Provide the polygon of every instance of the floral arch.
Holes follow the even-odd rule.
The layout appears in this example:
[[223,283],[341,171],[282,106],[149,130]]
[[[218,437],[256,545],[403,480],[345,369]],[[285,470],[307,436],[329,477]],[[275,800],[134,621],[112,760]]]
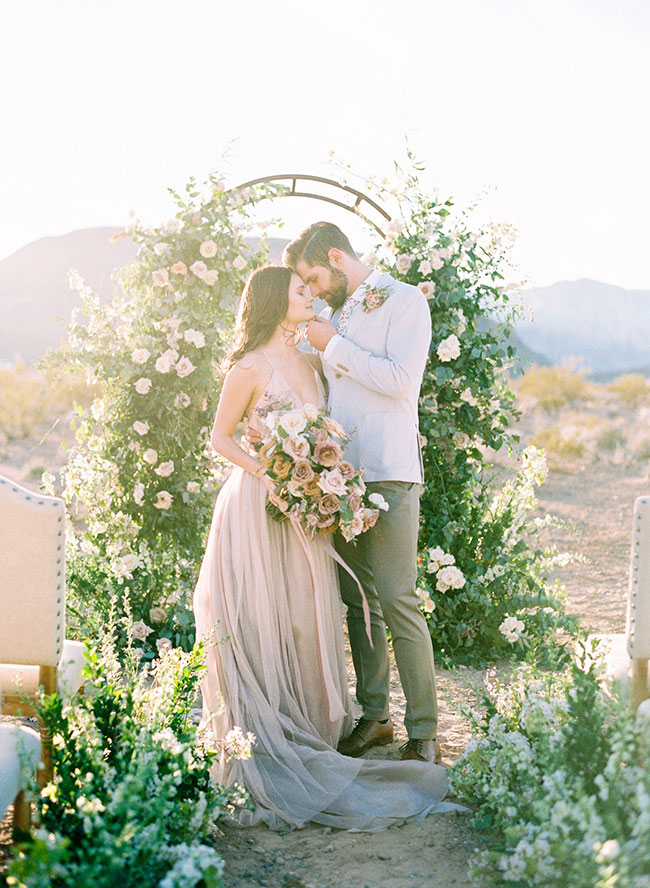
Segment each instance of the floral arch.
[[[425,471],[422,507],[419,592],[438,652],[446,659],[475,660],[544,640],[567,620],[546,579],[527,516],[544,471],[540,456],[529,453],[519,475],[498,489],[483,478],[488,450],[511,445],[508,428],[513,402],[504,371],[514,354],[506,339],[514,316],[502,284],[508,249],[493,230],[470,231],[466,216],[420,185],[416,164],[395,182],[362,179],[360,188],[322,177],[292,174],[259,178],[230,189],[214,174],[201,187],[191,178],[183,194],[172,192],[178,213],[160,226],[148,229],[136,220],[124,231],[140,245],[135,263],[119,272],[117,294],[105,305],[77,278],[87,322],[73,316],[67,345],[49,358],[51,366],[84,368],[89,379],[99,382],[102,393],[80,418],[77,439],[59,483],[70,510],[67,565],[69,606],[78,635],[93,634],[113,607],[147,660],[166,645],[189,647],[193,639],[191,596],[215,497],[225,470],[210,448],[208,434],[220,390],[220,363],[230,339],[238,297],[247,275],[267,258],[265,236],[252,245],[246,236],[261,226],[253,218],[260,201],[287,196],[325,200],[360,216],[377,243],[368,260],[421,289],[430,306],[434,336],[421,394],[420,415]],[[500,626],[527,609],[525,632],[506,634]],[[452,562],[462,569],[463,584],[452,587],[444,582],[444,567]],[[345,193],[349,200],[313,192],[316,183]],[[309,181],[308,193],[298,186]]]

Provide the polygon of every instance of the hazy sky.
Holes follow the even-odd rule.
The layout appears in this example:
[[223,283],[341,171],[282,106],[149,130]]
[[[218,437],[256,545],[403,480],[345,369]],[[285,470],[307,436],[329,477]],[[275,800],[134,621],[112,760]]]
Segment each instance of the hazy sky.
[[[649,288],[650,136],[650,4],[644,0],[331,0],[319,3],[302,0],[111,0],[28,0],[3,4],[0,16],[0,84],[2,113],[0,259],[32,240],[88,226],[125,224],[130,209],[153,224],[171,213],[166,186],[181,187],[191,174],[200,178],[216,166],[231,184],[278,171],[325,173],[328,150],[334,149],[361,173],[389,174],[407,137],[441,191],[465,203],[488,187],[482,215],[516,224],[521,233],[516,255],[524,273],[538,284],[587,276],[631,288]],[[309,219],[335,217],[321,204],[284,200],[271,211],[285,213],[288,234]]]

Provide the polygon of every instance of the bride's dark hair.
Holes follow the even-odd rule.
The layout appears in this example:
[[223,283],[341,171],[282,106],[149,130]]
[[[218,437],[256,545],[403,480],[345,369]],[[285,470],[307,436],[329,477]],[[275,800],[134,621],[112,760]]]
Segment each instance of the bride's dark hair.
[[286,266],[268,265],[257,269],[250,276],[243,290],[238,309],[232,347],[225,361],[225,371],[229,370],[237,360],[257,347],[268,342],[276,328],[286,316],[288,308],[288,294],[292,271]]

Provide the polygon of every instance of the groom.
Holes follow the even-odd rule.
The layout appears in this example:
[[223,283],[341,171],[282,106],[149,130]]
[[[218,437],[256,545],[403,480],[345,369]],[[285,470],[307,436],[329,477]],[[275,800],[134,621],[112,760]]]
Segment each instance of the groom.
[[340,742],[338,750],[346,755],[359,756],[372,747],[392,742],[393,728],[389,713],[389,655],[385,626],[391,631],[394,654],[407,703],[405,720],[409,741],[402,749],[402,760],[439,761],[441,745],[436,741],[437,707],[434,663],[430,636],[415,593],[420,489],[423,479],[418,423],[418,397],[431,339],[431,321],[426,299],[419,289],[369,267],[359,260],[345,234],[334,223],[315,222],[285,248],[283,261],[305,281],[314,297],[322,297],[329,304],[321,316],[309,322],[307,340],[320,354],[329,386],[329,408],[333,417],[348,430],[356,429],[346,450],[346,459],[356,466],[362,466],[369,494],[380,494],[389,504],[374,527],[359,537],[355,546],[337,537],[337,548],[364,588],[371,611],[372,648],[366,634],[358,586],[345,571],[340,570],[341,594],[347,608],[348,629],[357,681],[357,698],[364,710],[351,735]]

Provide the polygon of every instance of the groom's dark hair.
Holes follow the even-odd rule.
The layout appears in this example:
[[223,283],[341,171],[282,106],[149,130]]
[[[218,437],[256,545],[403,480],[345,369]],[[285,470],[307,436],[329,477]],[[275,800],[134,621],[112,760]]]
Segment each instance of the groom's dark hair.
[[354,258],[357,258],[348,238],[337,226],[332,223],[322,221],[312,224],[307,228],[295,239],[286,246],[283,252],[282,262],[295,272],[298,262],[304,260],[309,266],[318,265],[330,268],[330,263],[328,254],[331,249],[338,249]]

